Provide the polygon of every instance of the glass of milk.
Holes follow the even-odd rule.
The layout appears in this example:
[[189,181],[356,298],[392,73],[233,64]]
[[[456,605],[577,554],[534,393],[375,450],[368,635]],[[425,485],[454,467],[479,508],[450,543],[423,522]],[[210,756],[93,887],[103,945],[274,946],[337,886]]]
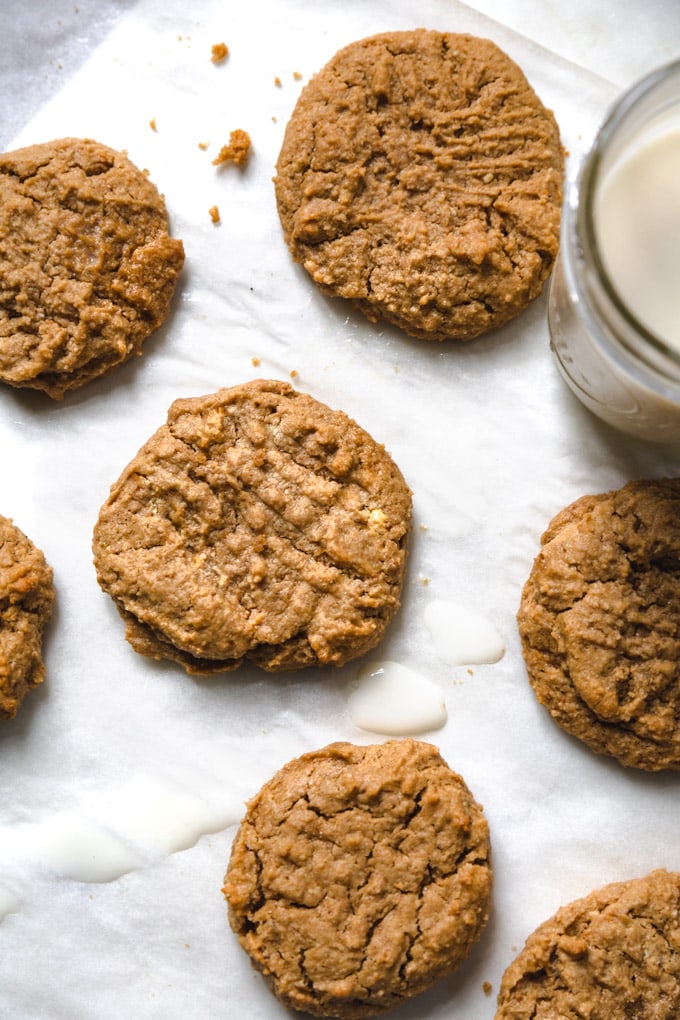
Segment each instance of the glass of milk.
[[565,381],[586,407],[614,427],[644,439],[680,443],[680,64],[679,60],[650,74],[619,99],[601,126],[592,147],[568,183],[563,214],[560,253],[551,279],[548,317],[552,349]]

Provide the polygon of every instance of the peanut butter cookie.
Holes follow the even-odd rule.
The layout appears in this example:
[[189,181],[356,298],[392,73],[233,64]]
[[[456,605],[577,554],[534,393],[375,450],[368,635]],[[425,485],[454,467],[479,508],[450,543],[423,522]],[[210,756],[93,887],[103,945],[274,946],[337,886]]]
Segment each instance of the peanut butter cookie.
[[495,1020],[610,1020],[676,1020],[680,1013],[680,874],[657,870],[643,878],[611,884],[563,907],[528,938],[522,952],[506,971],[501,983]]
[[680,768],[680,479],[632,481],[620,490],[580,498],[555,517],[542,537],[542,547],[523,590],[518,621],[529,679],[538,698],[559,725],[597,751],[614,756],[621,764],[651,771]]
[[292,254],[324,292],[348,299],[373,322],[384,319],[417,338],[468,340],[515,317],[540,292],[557,253],[562,194],[563,156],[557,125],[514,62],[488,39],[422,30],[385,33],[358,41],[340,50],[303,90],[288,124],[277,164],[275,191],[284,237]]
[[112,489],[94,530],[94,555],[99,583],[114,599],[127,624],[127,639],[141,654],[177,660],[192,674],[236,669],[245,658],[272,672],[329,664],[339,666],[376,645],[399,606],[411,512],[411,495],[402,475],[386,451],[343,412],[333,410],[283,382],[258,380],[202,397],[174,402],[165,425],[144,445]]
[[51,614],[55,595],[52,571],[46,562],[43,554],[10,519],[0,516],[0,720],[13,718],[26,694],[44,680],[45,669],[42,657],[42,644],[44,628]]
[[257,969],[262,972],[275,995],[287,1006],[319,1016],[359,1018],[381,1014],[421,992],[456,968],[479,938],[490,909],[492,877],[488,825],[462,778],[449,768],[434,746],[412,740],[393,740],[380,745],[333,744],[289,762],[251,800],[234,842],[224,886],[231,926]]
[[165,202],[147,176],[121,154],[93,140],[68,138],[23,148],[0,156],[0,379],[13,386],[39,389],[56,399],[141,352],[143,341],[165,321],[184,258],[182,242],[169,237]]

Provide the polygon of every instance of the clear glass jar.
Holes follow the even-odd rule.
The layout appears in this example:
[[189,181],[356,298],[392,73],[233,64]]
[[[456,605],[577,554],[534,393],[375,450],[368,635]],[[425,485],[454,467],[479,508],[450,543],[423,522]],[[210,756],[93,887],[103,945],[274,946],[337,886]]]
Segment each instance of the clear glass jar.
[[[617,101],[602,125],[591,149],[567,185],[563,214],[560,250],[550,285],[548,316],[552,350],[565,381],[585,406],[610,425],[644,439],[680,443],[680,348],[645,329],[609,279],[599,251],[595,217],[598,189],[610,169],[649,134],[650,128],[665,124],[680,128],[680,60],[650,74]],[[677,297],[680,320],[680,269],[679,265]]]

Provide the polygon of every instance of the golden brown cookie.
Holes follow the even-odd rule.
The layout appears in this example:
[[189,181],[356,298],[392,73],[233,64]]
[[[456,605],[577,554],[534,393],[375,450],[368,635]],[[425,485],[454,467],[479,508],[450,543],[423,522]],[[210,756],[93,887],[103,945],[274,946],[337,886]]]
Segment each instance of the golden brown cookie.
[[490,909],[492,876],[488,827],[482,811],[460,776],[450,770],[434,746],[408,739],[361,747],[338,742],[287,763],[249,803],[233,845],[224,887],[231,926],[254,964],[284,1005],[319,1016],[359,1018],[381,1014],[424,990],[456,968],[480,936]]
[[113,487],[94,530],[94,554],[99,583],[114,599],[127,623],[127,639],[142,654],[179,661],[193,674],[235,669],[246,659],[272,672],[321,665],[341,665],[375,646],[399,606],[411,512],[411,496],[400,472],[384,448],[347,416],[278,381],[258,380],[202,397],[174,402],[165,425],[144,445]]
[[384,319],[418,338],[468,340],[515,317],[540,292],[557,253],[562,194],[563,154],[555,118],[542,104],[516,64],[488,39],[423,30],[385,33],[358,41],[340,50],[303,90],[288,124],[277,164],[275,191],[284,237],[292,254],[324,292],[348,299],[373,322]]
[[169,237],[165,202],[151,182],[126,156],[90,139],[67,138],[23,148],[0,156],[0,379],[13,386],[39,389],[56,399],[141,352],[143,341],[165,321],[184,258],[182,242]]
[[0,720],[13,718],[27,693],[44,680],[45,670],[42,657],[43,630],[51,614],[55,595],[52,571],[46,562],[43,553],[7,518],[0,516]]
[[680,874],[658,870],[643,878],[610,884],[562,908],[529,937],[521,953],[505,972],[501,985],[495,1020],[658,1020],[676,1020],[680,1014]]
[[619,490],[580,498],[556,516],[542,538],[542,547],[523,590],[517,621],[530,682],[538,698],[559,725],[598,752],[612,755],[624,765],[652,771],[680,768],[680,479],[632,481]]

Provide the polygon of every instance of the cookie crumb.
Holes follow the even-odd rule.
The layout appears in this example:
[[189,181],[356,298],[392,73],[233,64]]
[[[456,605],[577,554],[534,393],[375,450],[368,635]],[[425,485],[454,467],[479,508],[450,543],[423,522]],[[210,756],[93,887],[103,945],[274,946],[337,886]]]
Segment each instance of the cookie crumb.
[[303,76],[300,72],[294,70],[293,75],[293,80],[298,81],[302,80]]
[[152,117],[149,121],[149,125],[152,131],[156,132],[157,130],[157,125],[155,117]]
[[219,209],[217,205],[212,205],[208,211],[212,221],[215,225],[221,223]]
[[259,367],[261,363],[260,358],[256,356],[255,356],[251,358],[251,363],[253,367]]
[[199,142],[198,144],[198,148],[203,151],[207,150],[209,146],[209,142]]
[[424,576],[420,578],[420,583],[424,586],[428,586],[430,582],[430,578]]
[[290,376],[291,378],[295,378],[299,375],[298,370],[294,369],[290,371]]
[[229,49],[223,41],[212,45],[211,50],[211,61],[215,64],[219,64],[225,61],[229,54]]
[[276,76],[274,79],[274,83],[276,87],[281,88],[282,86],[282,81],[280,77]]
[[490,981],[483,981],[482,987],[484,994],[488,996],[492,993],[493,987]]
[[251,140],[249,134],[245,131],[241,129],[236,129],[230,133],[230,139],[229,143],[223,146],[216,157],[213,161],[213,165],[220,165],[227,162],[231,162],[238,166],[243,166],[247,161],[249,157],[251,146]]

